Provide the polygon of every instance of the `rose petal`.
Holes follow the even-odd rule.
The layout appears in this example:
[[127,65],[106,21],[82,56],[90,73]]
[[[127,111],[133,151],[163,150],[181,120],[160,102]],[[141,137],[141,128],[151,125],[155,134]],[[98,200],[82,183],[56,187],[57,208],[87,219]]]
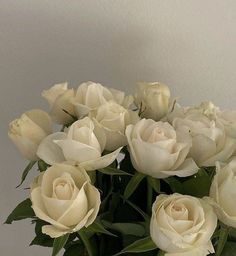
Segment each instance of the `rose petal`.
[[42,228],[42,233],[48,235],[52,238],[57,238],[62,236],[68,233],[69,233],[70,230],[63,231],[59,229],[58,229],[52,225],[44,225]]
[[95,148],[85,144],[69,139],[66,139],[62,140],[54,140],[57,145],[62,149],[65,159],[69,161],[74,161],[80,164],[81,163],[91,160],[94,160],[100,157],[101,153]]
[[39,187],[36,188],[31,191],[31,195],[32,207],[37,217],[51,224],[57,228],[63,231],[65,231],[69,229],[68,227],[58,222],[50,217],[49,217],[43,202],[41,195],[41,188]]
[[73,226],[80,222],[85,216],[88,210],[88,203],[86,193],[84,189],[87,183],[85,183],[78,193],[77,197],[72,203],[66,210],[62,216],[58,219],[58,223],[59,222],[66,226]]
[[224,162],[228,160],[232,155],[235,152],[236,148],[236,140],[232,138],[228,137],[227,139],[226,137],[225,145],[222,151],[221,151],[217,154],[206,160],[202,163],[202,166],[214,166],[216,161],[220,161]]
[[67,137],[66,133],[60,132],[56,132],[58,133],[54,133],[46,137],[40,144],[37,151],[37,156],[41,159],[45,161],[46,163],[51,165],[55,163],[59,163],[65,161],[65,158],[61,149],[54,141],[55,140],[59,140],[64,139]]
[[114,162],[122,148],[123,147],[121,147],[116,150],[99,158],[92,160],[81,163],[80,166],[84,168],[87,171],[95,170],[104,168],[108,166],[113,162]]

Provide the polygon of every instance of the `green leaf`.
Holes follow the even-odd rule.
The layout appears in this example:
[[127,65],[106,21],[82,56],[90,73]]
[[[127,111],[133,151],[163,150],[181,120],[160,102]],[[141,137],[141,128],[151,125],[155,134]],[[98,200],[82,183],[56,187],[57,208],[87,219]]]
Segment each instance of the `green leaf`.
[[229,234],[230,239],[236,242],[236,228],[231,228]]
[[204,169],[200,169],[197,173],[186,181],[182,183],[182,186],[185,194],[187,194],[198,197],[208,196],[209,195],[209,191],[211,184],[211,179],[207,173]]
[[111,223],[106,221],[102,221],[105,227],[119,232],[124,235],[131,235],[141,237],[143,237],[146,231],[143,225],[134,223]]
[[42,233],[42,226],[47,225],[48,223],[39,219],[35,220],[34,219],[33,223],[36,223],[35,228],[35,232],[36,236],[32,241],[30,244],[30,246],[33,245],[37,245],[47,247],[52,247],[54,239],[47,235]]
[[33,167],[35,165],[36,161],[30,161],[29,163],[24,170],[22,174],[21,181],[20,183],[16,188],[20,187],[26,178],[29,172]]
[[132,175],[128,173],[118,169],[111,167],[107,167],[105,168],[99,169],[98,171],[104,174],[111,175],[127,175],[132,176]]
[[78,243],[76,244],[71,245],[69,248],[66,248],[64,253],[63,256],[74,256],[85,255],[84,253],[85,249],[84,246]]
[[30,244],[30,246],[35,245],[37,245],[45,247],[52,247],[53,245],[53,239],[50,239],[50,236],[49,239],[46,235],[42,234],[43,235],[39,235],[34,238]]
[[150,176],[147,177],[148,183],[151,187],[152,187],[155,192],[159,194],[160,192],[161,194],[160,187],[160,180],[152,177]]
[[221,256],[236,256],[236,243],[234,242],[226,242],[226,243],[223,250],[221,254]]
[[38,162],[38,168],[40,171],[41,172],[48,170],[46,169],[51,165],[49,165],[42,160],[40,159]]
[[115,256],[117,256],[126,253],[136,253],[147,252],[156,249],[157,247],[151,239],[150,237],[147,237],[136,241],[122,250],[122,251],[114,255]]
[[183,189],[182,184],[176,177],[169,177],[163,180],[170,186],[170,187],[172,191],[172,192],[183,193]]
[[54,239],[53,245],[53,249],[52,256],[56,256],[65,245],[69,237],[69,234],[67,234],[65,235]]
[[111,236],[115,236],[116,238],[116,235],[112,233],[105,229],[103,225],[98,221],[97,220],[93,222],[90,226],[86,228],[86,232],[87,230],[90,231],[91,231],[95,233],[100,233],[105,234]]
[[140,183],[145,177],[145,175],[141,173],[137,172],[135,174],[130,180],[125,189],[124,194],[124,198],[127,199],[132,195]]
[[23,219],[36,217],[35,216],[33,209],[31,207],[32,204],[30,199],[26,199],[18,205],[17,206],[8,217],[5,223],[7,224],[11,224],[14,221],[22,220]]
[[83,243],[87,251],[89,256],[96,256],[97,254],[97,250],[96,245],[95,243],[90,241],[90,240],[87,236],[83,229],[82,229],[78,231],[79,236]]
[[230,228],[226,226],[221,226],[219,235],[219,239],[217,245],[215,256],[221,256],[221,254],[227,241],[228,236]]

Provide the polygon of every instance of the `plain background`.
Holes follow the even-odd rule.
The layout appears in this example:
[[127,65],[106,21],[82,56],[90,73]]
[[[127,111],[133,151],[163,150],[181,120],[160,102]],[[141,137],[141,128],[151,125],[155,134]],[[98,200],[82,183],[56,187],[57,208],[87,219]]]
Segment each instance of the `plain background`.
[[[172,96],[180,96],[180,102],[184,104],[196,104],[201,101],[209,99],[222,107],[231,108],[236,108],[236,71],[236,0],[137,0],[133,1],[123,0],[108,0],[104,1],[90,0],[0,0],[0,137],[1,147],[0,161],[1,165],[0,186],[0,222],[2,223],[13,208],[26,197],[28,192],[21,189],[13,189],[19,181],[21,173],[26,163],[20,156],[7,137],[8,123],[26,110],[39,107],[46,109],[47,105],[40,96],[41,91],[56,83],[66,81],[70,82],[73,87],[84,81],[90,80],[100,82],[105,85],[123,89],[130,92],[134,90],[137,81],[162,81],[169,85],[172,91]],[[24,221],[10,225],[0,225],[0,254],[6,256],[20,255],[25,256],[33,256],[50,255],[50,250],[36,247],[27,248],[33,237],[33,228],[30,223]],[[32,173],[27,182],[36,174]],[[25,187],[29,186],[26,181]]]

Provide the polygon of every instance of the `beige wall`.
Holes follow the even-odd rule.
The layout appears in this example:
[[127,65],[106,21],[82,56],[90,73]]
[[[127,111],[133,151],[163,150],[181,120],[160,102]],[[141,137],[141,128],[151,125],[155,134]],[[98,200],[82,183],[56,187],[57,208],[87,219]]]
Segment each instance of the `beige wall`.
[[[181,96],[181,102],[185,104],[195,104],[202,100],[211,99],[221,106],[236,108],[236,71],[236,0],[230,0],[125,0],[23,0],[0,0],[0,125],[1,159],[0,200],[0,217],[1,223],[14,206],[27,195],[27,191],[15,190],[14,186],[18,184],[22,169],[26,163],[19,155],[6,136],[8,122],[26,110],[37,107],[45,107],[44,102],[40,97],[40,92],[54,83],[62,81],[70,81],[74,86],[83,81],[90,80],[98,81],[107,85],[132,91],[136,81],[143,80],[154,81],[159,80],[169,84],[174,96]],[[50,255],[47,250],[35,247],[28,249],[27,245],[32,238],[32,228],[29,223],[20,222],[13,225],[0,227],[0,254],[6,256],[18,255],[33,256]]]

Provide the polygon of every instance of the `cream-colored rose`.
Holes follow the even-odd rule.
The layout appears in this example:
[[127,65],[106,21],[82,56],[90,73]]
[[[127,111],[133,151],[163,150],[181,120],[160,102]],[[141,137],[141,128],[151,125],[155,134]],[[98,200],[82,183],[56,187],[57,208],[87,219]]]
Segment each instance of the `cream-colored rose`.
[[100,131],[96,134],[102,136],[100,139],[105,141],[105,149],[109,151],[113,151],[122,146],[127,145],[127,139],[125,135],[125,130],[127,125],[136,123],[139,119],[137,112],[129,110],[123,107],[117,103],[113,101],[108,101],[102,105],[95,111],[91,117],[93,116],[93,120],[96,127],[96,131]]
[[8,134],[10,138],[14,143],[25,158],[31,160],[37,160],[38,158],[36,154],[38,146],[43,139],[47,136],[52,133],[52,122],[50,117],[47,113],[43,111],[38,109],[34,109],[23,114],[20,118],[15,120],[11,122],[9,126],[9,130]]
[[173,123],[174,119],[177,118],[184,118],[190,115],[196,114],[200,114],[205,116],[211,120],[216,120],[220,113],[221,112],[220,109],[211,102],[209,101],[204,101],[206,102],[202,102],[199,106],[193,107],[185,107],[181,106],[177,103],[174,105],[172,111],[170,111],[167,115],[167,120],[171,123]]
[[135,96],[135,104],[140,108],[141,116],[146,118],[150,118],[155,120],[158,121],[166,115],[168,111],[170,103],[170,91],[168,87],[164,84],[156,82],[152,83],[141,83],[139,84],[137,92]]
[[132,104],[133,100],[133,98],[129,96],[126,97],[124,92],[114,89],[109,89],[105,87],[98,83],[90,82],[85,82],[87,83],[82,83],[78,88],[73,102],[75,106],[76,113],[79,118],[82,117],[86,116],[89,112],[95,110],[100,106],[108,101],[112,100],[123,106],[127,108],[128,106]]
[[204,256],[214,252],[213,246],[211,242],[211,238],[217,225],[217,218],[211,206],[202,199],[200,199],[187,195],[173,194],[171,195],[161,195],[157,197],[152,208],[152,216],[150,226],[150,231],[151,237],[155,244],[162,250],[166,252],[165,256]]
[[87,227],[92,224],[97,216],[101,202],[100,199],[100,192],[92,185],[91,185],[89,177],[83,168],[78,168],[65,164],[55,164],[44,172],[31,186],[31,195],[32,207],[37,217],[49,223],[42,227],[42,232],[53,238],[59,237],[67,233],[72,233],[77,231],[84,227]]
[[210,117],[196,110],[192,110],[187,112],[184,118],[177,118],[173,120],[173,125],[177,131],[179,130],[184,131],[190,135],[192,139],[192,146],[189,154],[196,162],[200,166],[214,166],[216,161],[227,161],[232,155],[236,149],[236,140],[229,136],[228,135],[225,130],[225,127],[220,120],[216,116],[214,120]]
[[37,155],[48,164],[58,163],[68,161],[73,164],[77,164],[81,166],[87,170],[94,170],[103,168],[111,164],[116,158],[122,148],[118,148],[117,150],[110,153],[102,156],[103,151],[105,146],[105,140],[98,141],[103,136],[95,136],[95,129],[93,121],[88,117],[82,119],[77,121],[71,125],[67,133],[62,132],[58,132],[48,136],[43,140],[38,149]]
[[57,84],[52,87],[48,90],[43,90],[42,95],[48,102],[51,108],[50,113],[52,117],[53,121],[59,124],[67,124],[74,120],[72,116],[75,116],[75,109],[73,104],[72,103],[73,97],[74,99],[74,90],[72,89],[68,89],[68,85],[67,83],[63,83],[61,84]]
[[229,226],[236,228],[236,208],[235,204],[236,190],[236,157],[230,163],[226,165],[217,163],[216,174],[214,177],[210,190],[210,198],[207,198],[208,202],[210,202],[214,207],[218,217],[220,221]]
[[129,125],[126,130],[126,134],[132,163],[136,170],[140,172],[156,178],[164,178],[170,176],[176,175],[180,177],[184,177],[192,175],[197,172],[199,168],[191,158],[186,158],[189,152],[191,145],[191,140],[188,135],[180,131],[176,132],[170,124],[166,122],[156,122],[151,119],[142,119],[135,125]]

